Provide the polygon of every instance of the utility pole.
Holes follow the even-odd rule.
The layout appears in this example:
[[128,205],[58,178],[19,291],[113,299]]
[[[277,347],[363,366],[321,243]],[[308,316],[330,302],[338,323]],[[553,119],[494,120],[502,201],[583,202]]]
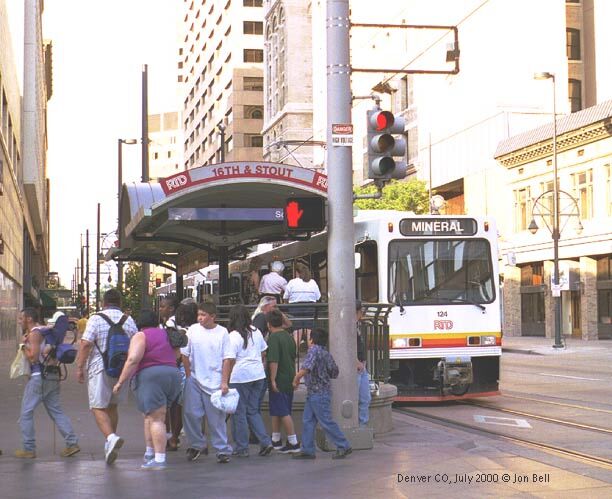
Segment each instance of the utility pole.
[[99,312],[100,298],[100,235],[100,203],[97,203],[97,225],[96,248],[96,305],[95,303],[96,312]]
[[[146,184],[149,180],[149,165],[148,148],[149,144],[148,135],[148,66],[145,64],[142,71],[142,137],[142,182]],[[141,292],[141,311],[150,308],[149,297],[149,264],[142,261]]]
[[355,305],[356,298],[355,287],[352,170],[352,147],[333,145],[331,134],[332,124],[351,124],[351,112],[352,104],[350,83],[349,30],[350,25],[349,10],[349,0],[328,0],[326,24],[327,44],[327,136],[328,152],[327,159],[329,222],[328,232],[329,292],[329,322],[330,326],[329,343],[330,351],[338,364],[340,372],[339,377],[333,383],[332,413],[334,417],[355,449],[364,449],[373,447],[372,430],[358,426],[358,397],[355,367],[357,352]]
[[90,311],[90,290],[89,281],[90,283],[89,274],[90,265],[89,254],[89,231],[87,228],[86,233],[86,269],[84,273],[86,282],[86,315],[89,315]]

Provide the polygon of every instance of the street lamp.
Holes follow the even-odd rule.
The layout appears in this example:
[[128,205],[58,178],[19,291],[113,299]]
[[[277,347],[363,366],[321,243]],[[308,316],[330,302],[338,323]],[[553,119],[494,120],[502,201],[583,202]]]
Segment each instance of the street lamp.
[[[542,194],[535,200],[532,212],[532,220],[528,227],[529,231],[533,234],[538,230],[533,211],[538,207],[542,208],[544,206],[541,200],[547,194],[552,194],[553,198],[552,209],[552,222],[551,226],[547,225],[551,233],[553,244],[554,270],[553,281],[552,286],[554,302],[555,322],[555,339],[554,348],[563,348],[561,336],[561,298],[559,284],[559,241],[560,237],[559,220],[560,215],[559,204],[559,189],[557,159],[557,137],[556,114],[556,92],[555,77],[554,73],[546,72],[539,72],[534,74],[534,79],[539,80],[552,80],[553,94],[553,153],[553,189]],[[573,200],[575,205],[575,199],[567,194]],[[546,206],[544,209],[550,213]],[[546,218],[544,220],[546,224]]]
[[[121,203],[120,198],[123,180],[122,167],[122,144],[133,145],[139,142],[135,139],[118,139],[118,184],[117,191],[118,205],[117,228],[117,235],[119,247],[121,247]],[[120,292],[122,291],[123,283],[123,263],[119,260],[117,260],[118,270],[117,287]]]

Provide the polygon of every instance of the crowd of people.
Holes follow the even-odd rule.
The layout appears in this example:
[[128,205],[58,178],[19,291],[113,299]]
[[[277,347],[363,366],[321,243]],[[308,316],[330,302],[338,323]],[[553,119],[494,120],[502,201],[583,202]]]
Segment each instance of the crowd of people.
[[[162,470],[166,468],[166,452],[179,449],[182,431],[187,441],[186,456],[191,462],[213,449],[218,463],[228,463],[232,457],[243,458],[250,456],[249,443],[258,442],[258,455],[264,457],[276,451],[301,459],[315,459],[314,427],[318,423],[337,447],[333,459],[342,459],[352,452],[350,444],[331,416],[331,380],[338,376],[338,368],[327,348],[327,332],[322,329],[311,329],[307,339],[309,348],[300,370],[296,373],[297,344],[291,331],[292,321],[276,306],[282,298],[290,303],[315,303],[322,295],[305,265],[297,269],[295,278],[288,282],[282,276],[282,262],[273,262],[270,273],[261,278],[259,305],[252,315],[243,304],[230,308],[227,328],[217,323],[217,311],[214,302],[197,303],[191,297],[180,302],[174,297],[161,298],[158,315],[143,309],[136,321],[121,309],[121,294],[113,288],[104,293],[102,311],[93,315],[85,322],[75,363],[77,382],[87,385],[89,407],[104,441],[105,462],[112,465],[125,441],[118,433],[119,405],[125,402],[129,385],[133,391],[137,406],[143,416],[145,441],[142,470]],[[61,408],[59,380],[42,375],[46,348],[36,310],[27,308],[21,312],[19,320],[23,333],[24,352],[31,366],[31,374],[24,392],[19,423],[22,435],[22,448],[14,452],[18,458],[35,458],[34,411],[41,402],[65,439],[62,457],[71,457],[81,450],[70,421]],[[359,390],[359,424],[368,425],[369,379],[365,364],[365,343],[358,333],[357,375]],[[303,378],[307,393],[304,408],[302,442],[298,440],[292,415],[293,395]],[[118,329],[130,345],[123,363],[115,372],[111,367],[111,344],[118,336]],[[230,396],[232,391],[238,394],[237,406],[231,412],[231,442],[228,435],[227,412],[223,399]],[[260,408],[267,391],[271,436],[267,431]],[[361,305],[358,301],[356,316],[360,319]],[[310,323],[297,326],[312,328]]]

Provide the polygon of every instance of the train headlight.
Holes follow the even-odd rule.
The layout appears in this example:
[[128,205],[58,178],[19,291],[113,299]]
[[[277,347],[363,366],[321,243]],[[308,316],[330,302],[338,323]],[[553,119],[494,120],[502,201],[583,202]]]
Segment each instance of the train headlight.
[[481,346],[494,346],[496,343],[496,337],[494,336],[482,336],[481,339]]
[[408,339],[406,338],[397,338],[392,340],[392,348],[407,348],[408,346]]

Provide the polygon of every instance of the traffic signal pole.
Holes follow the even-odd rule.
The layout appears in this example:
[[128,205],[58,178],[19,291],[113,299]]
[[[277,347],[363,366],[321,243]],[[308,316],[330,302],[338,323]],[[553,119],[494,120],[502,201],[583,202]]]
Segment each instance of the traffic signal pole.
[[352,170],[352,147],[332,144],[332,124],[351,124],[351,112],[352,104],[350,83],[349,32],[349,0],[328,0],[326,22],[327,46],[327,160],[329,218],[328,229],[328,260],[329,270],[328,291],[329,313],[329,348],[338,365],[340,373],[332,387],[333,396],[332,405],[333,416],[355,449],[372,448],[372,433],[370,429],[358,427],[358,399],[356,369],[357,347],[355,304],[356,297],[355,288]]

